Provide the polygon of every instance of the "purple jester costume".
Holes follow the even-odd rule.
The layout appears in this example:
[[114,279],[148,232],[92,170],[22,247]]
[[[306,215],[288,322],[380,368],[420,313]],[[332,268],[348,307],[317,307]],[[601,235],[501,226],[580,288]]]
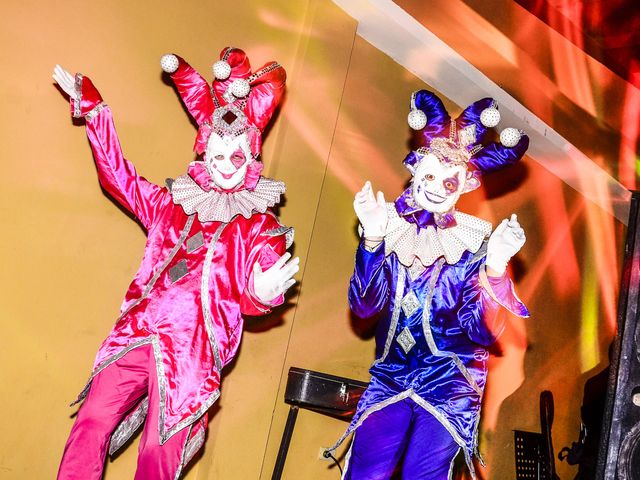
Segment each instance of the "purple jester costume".
[[[404,163],[414,176],[412,185],[393,203],[378,202],[386,208],[386,226],[373,245],[367,243],[367,226],[356,253],[355,270],[350,282],[349,303],[354,314],[362,319],[380,315],[376,333],[376,358],[370,369],[372,381],[360,400],[351,424],[334,449],[352,432],[356,432],[346,460],[344,479],[384,479],[399,471],[407,480],[451,478],[453,459],[461,449],[471,474],[475,478],[472,456],[477,452],[478,423],[489,355],[487,350],[504,327],[504,316],[496,315],[501,307],[522,318],[530,314],[515,292],[507,273],[488,275],[487,251],[492,228],[490,223],[453,209],[459,194],[477,188],[479,175],[513,164],[523,156],[528,146],[528,138],[514,129],[507,129],[501,143],[481,143],[498,115],[494,100],[487,98],[474,102],[455,121],[450,118],[439,98],[424,89],[413,94],[409,125],[420,132],[419,147],[405,158]],[[430,186],[439,181],[438,168],[450,169],[454,174],[443,175],[437,189]],[[444,198],[456,192],[456,196],[445,209]],[[431,170],[423,170],[426,159],[435,163]],[[416,198],[423,194],[427,200],[420,205]]]

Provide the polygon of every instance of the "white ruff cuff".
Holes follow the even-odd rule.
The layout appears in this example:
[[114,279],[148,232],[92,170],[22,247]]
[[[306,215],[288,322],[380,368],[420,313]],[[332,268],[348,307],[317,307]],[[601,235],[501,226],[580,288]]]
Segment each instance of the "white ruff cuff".
[[443,229],[432,226],[418,230],[416,225],[407,221],[398,214],[393,203],[387,203],[387,214],[389,219],[385,236],[385,256],[394,252],[403,265],[411,267],[416,257],[424,267],[432,265],[439,258],[443,256],[448,264],[454,264],[458,262],[465,251],[476,253],[484,241],[492,231],[492,225],[488,222],[473,216],[458,212],[453,213],[457,225],[449,228]]
[[214,190],[206,192],[188,175],[182,175],[175,180],[171,186],[171,193],[175,204],[181,205],[185,212],[189,215],[196,213],[200,222],[218,221],[227,223],[239,214],[248,219],[254,212],[263,213],[279,202],[281,195],[286,191],[284,182],[273,180],[261,176],[254,190],[250,191],[245,189],[234,192],[222,192]]

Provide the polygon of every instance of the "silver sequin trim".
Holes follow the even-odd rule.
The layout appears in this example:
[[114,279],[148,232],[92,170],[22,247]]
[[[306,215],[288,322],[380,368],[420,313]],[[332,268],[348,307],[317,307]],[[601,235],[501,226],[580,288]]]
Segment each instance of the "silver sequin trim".
[[457,431],[441,411],[419,396],[415,392],[411,391],[410,398],[417,404],[433,415],[451,435],[454,440],[463,450],[466,463],[471,475],[472,479],[476,480],[475,469],[472,461],[471,454],[464,441]]
[[345,462],[342,475],[341,476],[341,480],[346,480],[348,471],[350,465],[350,461],[354,442],[355,442],[355,436],[358,434],[355,431],[354,435],[353,440],[348,450],[345,458]]
[[189,426],[189,428],[183,446],[181,454],[181,460],[175,473],[174,480],[178,480],[180,477],[183,469],[186,463],[185,458],[190,436],[193,429],[193,424]]
[[430,323],[431,309],[431,304],[435,289],[435,285],[439,278],[445,260],[441,257],[435,265],[428,283],[428,289],[423,310],[423,329],[427,343],[432,353],[437,356],[451,358],[462,374],[476,392],[481,398],[483,393],[473,377],[461,360],[458,355],[452,352],[438,349],[432,334]]
[[79,73],[76,73],[74,81],[74,88],[76,96],[73,100],[74,109],[73,116],[75,118],[80,118],[81,116],[82,87],[83,75]]
[[205,438],[204,426],[188,444],[187,443],[183,466],[186,466],[200,449],[203,446]]
[[91,121],[96,117],[108,106],[106,103],[102,102],[98,104],[93,108],[93,109],[88,112],[85,116],[86,121]]
[[394,301],[394,304],[392,316],[383,353],[381,357],[373,362],[373,366],[384,361],[389,353],[391,345],[393,341],[401,309],[401,302],[404,292],[404,286],[406,274],[406,270],[401,266],[399,266],[398,278]]
[[148,412],[149,402],[148,396],[145,396],[140,402],[133,413],[127,417],[125,421],[121,422],[110,438],[109,447],[109,455],[112,455],[123,446],[140,427],[144,422]]
[[460,447],[456,452],[456,453],[452,458],[450,464],[448,475],[448,480],[452,480],[453,478],[453,471],[455,462],[455,458],[456,458],[460,451]]
[[218,228],[210,242],[204,262],[201,287],[201,302],[205,325],[213,353],[216,367],[221,375],[223,365],[221,361],[218,345],[213,328],[211,312],[211,301],[209,289],[209,282],[211,271],[211,264],[216,245],[223,231],[227,224],[223,222]]
[[285,235],[286,248],[288,249],[293,243],[294,239],[294,231],[293,227],[280,226],[280,227],[275,228],[262,233],[261,235],[266,236],[274,237],[276,236]]
[[182,246],[195,220],[195,215],[191,215],[189,216],[177,243],[170,252],[161,266],[156,272],[146,286],[141,297],[136,300],[126,307],[126,308],[118,318],[118,320],[122,319],[129,311],[145,299],[149,294],[155,283]]
[[104,361],[92,372],[83,389],[75,401],[70,404],[71,407],[82,401],[86,396],[90,388],[93,378],[105,368],[121,358],[130,351],[140,346],[151,343],[153,341],[152,337],[147,337],[136,342],[128,346],[116,354],[113,355]]
[[355,425],[350,425],[338,441],[331,447],[326,450],[332,452],[336,450],[348,436],[352,432],[359,428],[368,417],[370,415],[386,407],[387,406],[409,397],[414,392],[411,388],[374,405],[368,408],[360,417]]

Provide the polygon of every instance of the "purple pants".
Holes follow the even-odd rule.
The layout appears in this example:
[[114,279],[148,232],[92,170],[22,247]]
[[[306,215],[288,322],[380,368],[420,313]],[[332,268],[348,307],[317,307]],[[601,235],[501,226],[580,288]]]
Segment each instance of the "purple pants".
[[139,452],[135,480],[173,480],[180,465],[182,452],[189,429],[185,428],[173,435],[164,445],[160,445],[158,429],[159,395],[153,354],[151,345],[145,345],[134,349],[112,364],[107,367],[94,377],[91,387],[79,411],[66,445],[58,474],[58,480],[101,480],[110,437],[115,428],[124,417],[140,400],[144,395],[149,394],[149,409],[139,445]]
[[344,480],[387,480],[397,472],[403,480],[446,480],[450,478],[453,462],[460,448],[449,433],[435,417],[409,399],[403,399],[371,414],[355,432],[353,442],[345,464]]

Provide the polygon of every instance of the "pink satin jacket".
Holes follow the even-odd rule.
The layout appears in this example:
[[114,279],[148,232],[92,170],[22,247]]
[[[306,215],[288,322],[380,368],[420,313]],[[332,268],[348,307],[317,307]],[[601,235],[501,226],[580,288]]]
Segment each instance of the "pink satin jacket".
[[[199,446],[203,442],[207,411],[219,396],[221,370],[235,355],[242,335],[244,315],[268,314],[270,307],[285,301],[281,296],[268,306],[261,303],[250,291],[252,267],[256,261],[266,270],[286,251],[285,230],[269,210],[262,213],[255,212],[248,218],[238,214],[228,222],[200,222],[196,214],[187,215],[181,206],[174,203],[170,190],[151,183],[137,174],[133,165],[124,158],[117,136],[110,110],[88,79],[81,77],[82,100],[71,104],[76,116],[86,116],[86,129],[94,155],[100,183],[106,191],[137,218],[147,231],[148,237],[141,265],[127,292],[116,324],[98,351],[91,378],[132,349],[145,344],[153,345],[160,392],[160,438],[161,444],[182,428],[191,427],[190,439]],[[146,398],[121,424],[112,437],[110,452],[117,450],[142,423],[148,406]],[[83,398],[90,387],[90,382],[78,400]]]

